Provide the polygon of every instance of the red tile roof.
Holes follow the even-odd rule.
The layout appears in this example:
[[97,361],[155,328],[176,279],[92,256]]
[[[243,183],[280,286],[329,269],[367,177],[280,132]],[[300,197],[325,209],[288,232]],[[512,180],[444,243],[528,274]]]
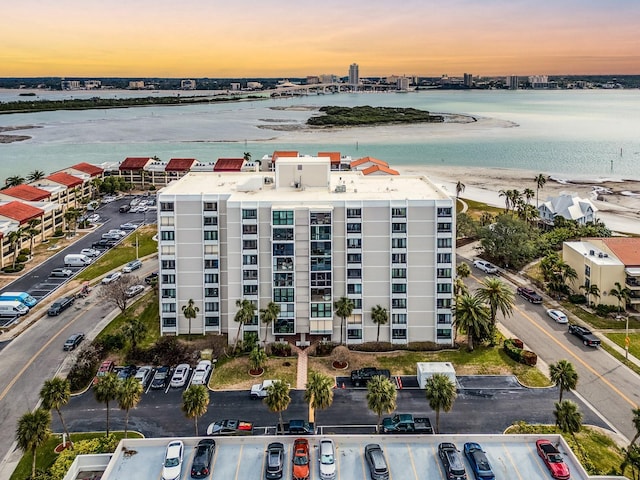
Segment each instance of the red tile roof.
[[219,158],[215,164],[213,170],[215,172],[240,172],[245,161],[244,158]]
[[318,152],[318,157],[329,157],[330,159],[330,163],[333,164],[340,164],[341,156],[340,152]]
[[142,170],[148,163],[153,160],[149,157],[128,157],[120,164],[119,169],[121,171]]
[[640,267],[640,238],[634,237],[625,238],[619,237],[615,237],[613,238],[601,238],[603,242],[626,267]]
[[68,188],[73,188],[83,184],[83,180],[80,178],[69,174],[64,172],[56,172],[46,177],[46,179],[50,180],[57,183],[64,185]]
[[272,156],[272,163],[276,162],[277,158],[281,157],[283,158],[287,157],[291,158],[295,158],[299,156],[299,153],[296,151],[274,151],[273,155]]
[[170,172],[170,171],[175,172],[187,172],[193,167],[194,163],[198,163],[196,159],[188,158],[172,158],[165,167],[165,171]]
[[72,168],[87,174],[93,177],[103,174],[103,169],[94,165],[85,162],[81,162],[71,167]]
[[23,184],[5,189],[1,191],[4,194],[27,201],[41,201],[49,198],[51,194],[47,191],[27,184]]
[[356,160],[350,163],[350,167],[353,168],[359,166],[368,162],[378,165],[384,166],[387,167],[389,166],[387,162],[371,157],[367,156]]
[[21,224],[27,223],[31,219],[39,217],[44,214],[44,210],[32,206],[18,201],[13,201],[0,206],[0,215],[17,221]]
[[363,170],[362,171],[363,175],[367,175],[378,172],[382,172],[391,175],[399,175],[399,172],[386,166],[382,165],[373,165]]

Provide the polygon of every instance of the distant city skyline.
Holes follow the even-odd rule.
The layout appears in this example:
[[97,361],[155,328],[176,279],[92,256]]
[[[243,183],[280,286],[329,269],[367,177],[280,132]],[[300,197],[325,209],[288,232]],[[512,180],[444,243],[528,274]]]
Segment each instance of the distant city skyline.
[[452,0],[448,1],[412,0],[392,4],[389,0],[302,2],[244,0],[240,3],[154,0],[95,2],[68,0],[47,3],[37,0],[22,0],[3,7],[3,27],[0,31],[0,77],[60,76],[95,77],[284,77],[330,74],[347,77],[350,64],[358,63],[360,77],[397,75],[418,76],[461,76],[467,71],[479,76],[613,74],[640,74],[640,37],[637,32],[640,4],[637,0],[574,0],[526,2],[519,0]]

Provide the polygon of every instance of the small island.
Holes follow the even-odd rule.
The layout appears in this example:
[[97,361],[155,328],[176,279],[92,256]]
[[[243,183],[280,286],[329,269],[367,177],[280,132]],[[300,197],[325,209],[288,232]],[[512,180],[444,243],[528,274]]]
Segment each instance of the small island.
[[358,126],[410,123],[441,123],[445,121],[444,116],[440,115],[431,115],[430,112],[413,108],[380,107],[362,106],[352,107],[326,106],[319,109],[325,115],[313,116],[307,120],[307,125],[312,126],[325,127]]

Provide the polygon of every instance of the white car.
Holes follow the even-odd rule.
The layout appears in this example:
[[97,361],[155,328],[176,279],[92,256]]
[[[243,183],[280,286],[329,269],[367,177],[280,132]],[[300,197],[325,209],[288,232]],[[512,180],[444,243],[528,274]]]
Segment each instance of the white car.
[[566,324],[568,323],[568,319],[566,315],[566,314],[559,310],[555,309],[551,309],[547,310],[548,317],[550,317],[558,323],[561,324]]
[[489,262],[482,260],[476,260],[473,262],[473,266],[484,272],[489,274],[493,274],[498,273],[498,268],[494,265]]
[[189,364],[179,364],[176,368],[171,379],[170,384],[171,388],[179,388],[183,387],[186,383],[188,379],[190,368]]
[[142,285],[133,285],[129,287],[126,289],[125,294],[127,298],[131,298],[137,295],[143,291],[145,287]]
[[167,445],[162,471],[162,480],[174,480],[180,478],[182,469],[184,446],[182,441],[174,440]]
[[153,367],[149,366],[143,366],[138,368],[134,378],[139,381],[144,388],[146,388],[151,378],[151,375],[153,371]]
[[80,251],[80,254],[85,255],[89,257],[96,257],[100,255],[101,253],[99,250],[91,248],[85,248]]
[[318,456],[320,477],[321,480],[332,480],[336,478],[335,446],[333,440],[326,438],[322,438],[319,443],[319,452]]
[[88,222],[93,223],[99,222],[100,218],[101,217],[97,214],[91,214],[93,215],[89,215],[86,219]]
[[208,360],[201,360],[196,367],[193,374],[191,381],[191,385],[202,385],[206,384],[207,379],[210,372],[212,368],[212,362]]
[[142,262],[138,259],[137,259],[127,263],[122,269],[123,273],[130,273],[142,267]]
[[116,281],[121,278],[123,272],[117,271],[114,272],[110,273],[104,277],[101,281],[102,284],[106,285]]
[[127,232],[123,230],[119,229],[112,229],[107,232],[107,233],[117,235],[121,237],[123,237],[127,235]]
[[120,225],[120,229],[125,231],[129,231],[137,229],[139,226],[138,224],[130,223],[132,222],[128,222]]

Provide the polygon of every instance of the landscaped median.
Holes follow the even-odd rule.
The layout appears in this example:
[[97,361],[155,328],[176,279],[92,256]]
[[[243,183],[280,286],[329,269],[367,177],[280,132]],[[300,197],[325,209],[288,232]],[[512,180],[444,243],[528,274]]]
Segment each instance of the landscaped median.
[[296,385],[297,369],[297,356],[281,357],[272,356],[268,358],[267,363],[263,366],[264,372],[260,377],[256,377],[249,374],[250,366],[248,354],[237,358],[223,356],[218,359],[215,368],[208,385],[211,390],[245,390],[249,391],[252,385],[261,382],[265,379],[276,379],[281,380],[290,385]]

